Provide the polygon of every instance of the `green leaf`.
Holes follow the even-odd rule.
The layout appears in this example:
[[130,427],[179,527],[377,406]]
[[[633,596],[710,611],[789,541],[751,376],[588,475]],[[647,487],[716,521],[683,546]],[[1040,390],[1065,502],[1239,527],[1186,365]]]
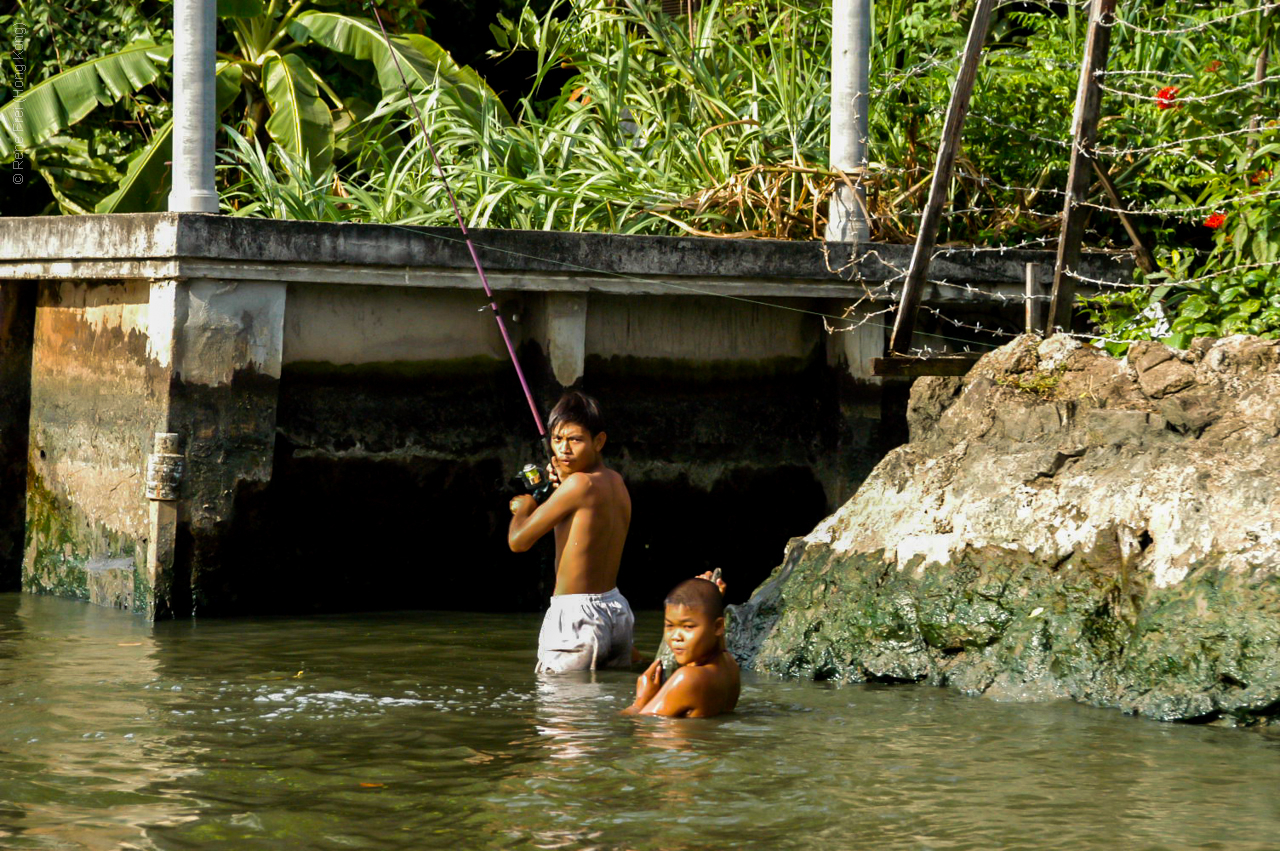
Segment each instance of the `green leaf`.
[[437,43],[425,36],[413,32],[402,37],[431,63],[439,75],[456,87],[463,89],[466,93],[465,100],[477,108],[489,102],[496,106],[500,120],[509,126],[513,121],[498,96],[481,76],[469,66],[459,66],[448,52]]
[[18,145],[31,150],[81,120],[98,106],[112,104],[157,79],[172,54],[172,45],[143,43],[78,65],[39,83],[22,96],[0,106],[0,160],[10,158]]
[[171,177],[170,166],[172,143],[172,120],[156,131],[148,145],[131,158],[125,175],[114,192],[101,200],[95,207],[95,213],[155,212],[166,210]]
[[1205,315],[1209,309],[1209,305],[1203,295],[1193,295],[1186,300],[1181,307],[1180,312],[1180,318],[1191,319],[1197,319]]
[[217,17],[222,18],[254,18],[265,15],[265,8],[260,0],[217,0]]
[[332,159],[334,134],[332,116],[319,95],[315,80],[303,59],[297,54],[291,53],[283,56],[271,53],[264,64],[265,93],[273,113],[266,123],[266,131],[285,150],[301,158],[306,157],[314,170],[319,171],[327,167]]
[[511,116],[482,78],[471,69],[459,66],[446,51],[429,38],[417,34],[406,36],[395,35],[385,36],[375,21],[327,12],[306,11],[289,23],[289,33],[301,44],[309,39],[325,47],[360,60],[373,62],[384,98],[403,90],[406,83],[413,93],[431,92],[442,85],[465,87],[473,92],[473,98],[492,101],[504,125],[512,124]]
[[227,62],[218,62],[216,68],[215,88],[216,88],[215,98],[217,115],[221,115],[234,101],[241,91],[243,79],[243,70],[240,65]]

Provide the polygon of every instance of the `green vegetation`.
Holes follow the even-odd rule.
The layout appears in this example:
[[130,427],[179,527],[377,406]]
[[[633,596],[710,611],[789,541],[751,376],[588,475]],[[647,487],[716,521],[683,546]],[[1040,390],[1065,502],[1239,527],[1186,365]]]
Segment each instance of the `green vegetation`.
[[[483,80],[470,69],[457,66],[435,42],[420,33],[396,34],[387,41],[374,21],[338,12],[312,8],[303,0],[288,5],[280,0],[220,0],[217,8],[223,31],[217,62],[218,113],[226,119],[238,115],[246,131],[317,170],[325,169],[332,157],[337,137],[356,127],[371,108],[356,94],[343,98],[329,85],[303,47],[308,44],[374,66],[379,98],[402,89],[396,61],[408,76],[410,90],[420,93],[454,89],[465,90],[464,100],[498,102]],[[145,90],[161,80],[174,51],[167,31],[157,31],[156,15],[140,23],[128,14],[129,6],[111,6],[118,20],[134,22],[133,38],[123,47],[26,85],[26,93],[0,106],[0,159],[12,159],[19,146],[27,151],[62,149],[87,160],[93,169],[81,169],[75,194],[67,192],[55,173],[40,170],[63,212],[122,212],[162,210],[167,198],[171,131],[167,107],[148,110]],[[92,149],[66,134],[99,107],[123,103],[157,119],[124,166],[92,161]],[[20,42],[37,43],[38,21],[53,22],[56,11],[22,9],[24,15],[10,19],[10,33]],[[44,35],[56,44],[60,32],[51,24]],[[85,183],[97,184],[97,196]]]
[[[502,98],[425,35],[430,24],[411,0],[388,3],[385,17],[400,34],[392,41],[412,79],[406,93],[378,32],[356,0],[223,0],[220,75],[223,103],[219,177],[224,210],[235,215],[449,225],[453,215],[409,101],[417,105],[468,224],[477,226],[806,239],[821,238],[829,196],[842,177],[828,169],[830,6],[813,0],[711,0],[691,17],[663,15],[652,0],[565,0],[499,15],[491,28],[499,67],[528,68],[527,86]],[[1242,333],[1280,334],[1280,238],[1273,236],[1280,186],[1276,173],[1276,83],[1254,84],[1257,57],[1275,41],[1274,17],[1249,0],[1225,0],[1208,5],[1123,3],[1114,29],[1099,143],[1101,157],[1160,269],[1085,307],[1112,351],[1153,335],[1183,347],[1195,336]],[[1052,247],[1061,214],[1071,116],[1086,27],[1087,3],[1028,3],[1001,6],[977,83],[941,243]],[[92,75],[70,64],[90,57],[71,51],[59,74],[28,90],[28,113],[40,118],[27,138],[13,137],[12,103],[0,108],[0,158],[25,143],[64,211],[157,209],[164,196],[165,72],[169,54],[160,2],[134,13],[126,0],[109,0],[101,6],[113,25],[73,43],[77,51],[98,38],[105,54]],[[915,233],[973,0],[877,0],[873,47],[870,173],[865,177],[875,239],[905,243]],[[1129,240],[1099,183],[1091,190],[1087,246],[1127,249]],[[21,14],[37,20],[45,0],[21,0]]]

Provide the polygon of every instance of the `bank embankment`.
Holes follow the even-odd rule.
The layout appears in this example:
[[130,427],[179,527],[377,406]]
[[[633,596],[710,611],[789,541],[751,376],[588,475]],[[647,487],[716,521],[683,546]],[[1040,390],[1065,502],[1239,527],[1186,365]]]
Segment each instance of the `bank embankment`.
[[1044,341],[1028,335],[986,356],[963,378],[922,378],[913,389],[909,412],[911,441],[887,454],[851,500],[805,537],[791,540],[781,565],[735,614],[731,643],[744,662],[761,671],[844,681],[930,682],[1009,701],[1066,698],[1159,719],[1246,724],[1269,723],[1280,713],[1280,342],[1244,337],[1197,341],[1187,352],[1141,342],[1122,360],[1060,336]]

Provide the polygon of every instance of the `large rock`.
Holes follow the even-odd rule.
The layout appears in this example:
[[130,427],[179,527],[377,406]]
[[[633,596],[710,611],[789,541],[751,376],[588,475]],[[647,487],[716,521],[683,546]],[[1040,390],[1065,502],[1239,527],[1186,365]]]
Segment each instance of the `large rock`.
[[1067,339],[1024,337],[984,357],[964,379],[922,378],[913,389],[910,411],[911,442],[889,453],[848,503],[803,539],[793,539],[779,568],[735,613],[731,644],[744,663],[767,672],[854,681],[926,681],[1003,699],[1070,698],[1161,719],[1264,723],[1280,715],[1280,417],[1280,342],[1241,337],[1200,341],[1185,353],[1152,343],[1137,343],[1124,361]]

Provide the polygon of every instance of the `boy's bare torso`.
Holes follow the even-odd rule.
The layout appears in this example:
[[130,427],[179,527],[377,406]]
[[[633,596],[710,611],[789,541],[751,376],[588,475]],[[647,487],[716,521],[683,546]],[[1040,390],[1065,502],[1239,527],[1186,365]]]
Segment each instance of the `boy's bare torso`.
[[607,438],[603,432],[593,435],[578,423],[562,423],[556,427],[551,441],[555,451],[550,473],[557,487],[540,507],[527,495],[516,496],[510,503],[513,516],[508,535],[509,548],[517,552],[526,551],[545,534],[555,530],[557,576],[554,595],[585,594],[602,594],[615,589],[631,515],[631,499],[621,476],[606,466],[599,454]]
[[593,470],[571,473],[562,483],[578,493],[577,506],[555,526],[556,560],[556,576],[555,595],[605,593],[616,586],[620,563],[631,516],[631,501],[623,479],[619,474],[601,464]]
[[692,707],[685,717],[709,717],[732,711],[737,703],[740,690],[740,677],[739,666],[731,654],[722,650],[717,656],[703,664],[682,666],[672,676],[690,679],[686,687],[693,695],[690,701]]

